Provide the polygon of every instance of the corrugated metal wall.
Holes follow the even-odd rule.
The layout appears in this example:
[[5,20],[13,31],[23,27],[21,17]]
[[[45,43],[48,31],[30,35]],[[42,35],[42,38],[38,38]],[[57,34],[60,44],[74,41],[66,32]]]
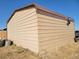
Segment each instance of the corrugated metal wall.
[[45,50],[48,51],[52,51],[53,48],[58,48],[56,47],[62,46],[66,44],[68,44],[74,42],[74,24],[72,21],[68,27],[67,25],[67,21],[65,20],[63,20],[52,17],[44,15],[41,15],[43,14],[37,12],[36,14],[36,9],[34,8],[29,8],[27,9],[26,9],[16,12],[9,22],[7,26],[8,27],[7,31],[8,29],[8,39],[13,40],[15,44],[16,44],[25,48],[27,48],[31,50],[36,53],[40,53],[39,52],[41,53],[45,51]]
[[38,37],[37,24],[37,20],[36,9],[34,8],[30,8],[20,11],[16,12],[8,24],[8,39],[13,40],[15,44],[16,44],[25,48],[27,48],[37,53],[38,51],[38,46],[39,48],[38,43]]
[[72,21],[68,27],[67,25],[67,21],[66,20],[62,20],[52,17],[40,14],[38,14],[38,28],[39,30],[38,31],[39,35],[38,33],[39,40],[40,50],[39,48],[40,52],[41,53],[42,53],[46,51],[50,51],[51,52],[55,47],[55,49],[66,44],[68,44],[74,42],[74,24]]

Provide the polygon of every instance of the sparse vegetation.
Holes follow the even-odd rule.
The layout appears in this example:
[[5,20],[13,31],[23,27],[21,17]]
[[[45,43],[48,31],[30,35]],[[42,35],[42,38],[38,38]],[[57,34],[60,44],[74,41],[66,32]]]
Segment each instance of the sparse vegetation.
[[[37,55],[36,55],[32,52],[30,50],[19,47],[15,46],[17,45],[11,45],[13,46],[5,47],[1,47],[0,50],[0,59],[43,59],[41,58]],[[62,47],[57,50],[53,52],[50,53],[52,54],[48,54],[47,57],[49,59],[79,59],[79,43],[72,43],[74,44],[67,45],[63,47]],[[45,59],[46,59],[46,58],[45,57]]]
[[15,46],[17,45],[11,45],[13,46],[5,47],[0,48],[0,59],[39,59],[39,57],[38,57],[34,54],[32,54],[34,53],[28,50],[29,49],[24,49],[20,47]]

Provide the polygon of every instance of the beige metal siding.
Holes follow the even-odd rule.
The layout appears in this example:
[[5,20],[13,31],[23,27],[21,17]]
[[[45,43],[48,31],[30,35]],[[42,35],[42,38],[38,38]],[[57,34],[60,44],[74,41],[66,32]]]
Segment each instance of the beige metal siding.
[[52,49],[57,48],[66,44],[68,44],[74,42],[74,24],[72,21],[68,27],[67,25],[67,21],[66,20],[62,20],[48,16],[40,14],[38,14],[38,34],[39,40],[40,50],[39,48],[40,52],[41,53],[47,51],[52,51]]
[[37,24],[37,20],[36,9],[34,8],[30,8],[26,9],[16,12],[9,22],[8,25],[8,39],[12,40],[13,42],[14,40],[14,43],[25,48],[27,48],[37,53],[38,53],[38,46],[39,48],[38,43],[38,37]]
[[[56,18],[52,17],[49,17],[51,16],[47,13],[45,13],[45,14],[41,12],[42,11],[37,12],[37,9],[30,7],[32,8],[27,8],[23,10],[17,11],[13,16],[9,22],[7,26],[8,28],[7,27],[8,33],[8,39],[14,41],[14,43],[18,45],[19,46],[23,46],[21,47],[27,48],[33,51],[34,52],[39,53],[39,52],[41,53],[45,51],[52,51],[52,49],[57,48],[66,44],[73,43],[74,41],[74,24],[72,21],[69,26],[67,26],[67,22],[68,21],[60,19],[63,18],[58,16],[57,17],[61,18],[59,19],[55,17]],[[53,15],[55,14],[50,14]],[[45,12],[44,10],[43,12]],[[47,14],[49,15],[46,15]]]

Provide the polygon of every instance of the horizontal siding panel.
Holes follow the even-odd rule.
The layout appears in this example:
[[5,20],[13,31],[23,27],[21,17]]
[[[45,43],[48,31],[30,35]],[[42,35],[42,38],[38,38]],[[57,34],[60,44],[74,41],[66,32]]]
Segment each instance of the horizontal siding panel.
[[[24,23],[24,21],[21,21],[21,23],[19,22],[15,25],[22,26],[23,26],[23,25],[32,23],[37,19],[35,17],[33,18],[29,18],[29,20],[26,19]],[[29,22],[32,21],[33,21],[33,22]],[[26,23],[25,24],[25,22],[26,22]],[[28,23],[27,24],[27,22],[28,22]]]
[[[28,15],[24,15],[26,16],[18,19],[17,20],[16,22],[19,22],[25,19],[26,19],[25,22],[27,20],[28,22],[31,17],[32,17],[35,18],[35,14],[31,13],[33,14]],[[33,17],[33,16],[34,16],[34,17]]]
[[[43,49],[45,46],[48,47],[51,46],[51,48],[53,48],[53,46],[56,46],[62,44],[63,45],[65,41],[67,43],[68,42],[68,43],[71,42],[72,40],[68,40],[65,37],[64,40],[60,39],[57,40],[57,39],[56,40],[44,41],[44,42],[40,42],[41,44],[40,45]],[[71,37],[70,39],[72,39]],[[53,43],[53,44],[52,43]],[[63,44],[62,43],[63,43]]]
[[54,21],[61,22],[65,23],[66,21],[59,19],[53,17],[47,16],[40,14],[38,14],[38,19],[39,17],[41,21],[43,19],[44,20],[48,20],[52,22]]
[[[12,20],[9,21],[9,23],[14,23],[12,22],[16,23],[15,22],[23,21],[23,19],[29,18],[34,15],[36,14],[34,12],[33,14],[34,11],[33,9],[33,12],[29,14],[29,15],[26,13],[22,15],[21,13],[20,16],[17,17],[15,16],[12,17]],[[15,14],[20,15],[16,13],[15,13]],[[31,16],[31,14],[32,14],[32,15]],[[23,16],[24,16],[24,17],[23,18]],[[21,17],[21,18],[20,19],[20,17]],[[16,19],[17,19],[17,20],[16,21]],[[15,21],[12,21],[13,20]]]
[[69,30],[74,28],[67,27],[57,26],[59,27],[55,26],[51,26],[53,27],[47,26],[39,26],[40,28],[40,30],[49,29],[49,30],[53,29],[51,30],[56,29],[66,30],[70,29]]
[[[37,40],[33,40],[27,39],[23,39],[18,41],[25,43],[26,43],[27,46],[28,45],[31,45],[33,44],[37,45],[37,43],[38,45]],[[27,44],[28,43],[29,43],[31,44]],[[25,40],[26,40],[26,41],[25,42]]]
[[[27,30],[27,31],[35,31],[35,29],[37,30],[37,27],[34,25],[34,26],[30,26],[30,27],[23,27],[21,28],[21,27],[16,28],[18,29],[18,31]],[[22,28],[23,28],[23,29]],[[28,29],[27,29],[28,28]]]
[[39,26],[47,26],[51,27],[55,26],[58,27],[56,26],[60,27],[58,26],[63,27],[65,27],[74,28],[72,27],[73,25],[71,22],[68,27],[67,24],[68,23],[63,24],[59,23],[61,24],[52,23],[48,23],[42,22],[38,22],[39,24]]
[[[74,37],[72,35],[66,36],[62,35],[64,36],[60,35],[60,37],[57,35],[47,35],[47,37],[43,36],[40,37],[41,40],[40,41],[48,39],[53,39],[54,41],[54,38],[62,38],[60,39],[66,38],[70,36],[70,37]],[[54,37],[57,36],[59,37]]]
[[51,26],[55,25],[56,27],[56,25],[65,26],[63,25],[67,26],[66,22],[64,25],[60,23],[61,24],[56,23],[58,24],[54,23],[51,23],[39,22],[39,25],[50,25]]
[[[25,28],[29,29],[30,28],[36,27],[37,23],[35,22],[36,23],[31,23],[26,25],[20,26],[18,26],[19,30],[21,27],[22,29]],[[30,24],[31,24],[31,25],[30,26]]]
[[54,22],[52,19],[52,22],[49,18],[49,20],[45,18],[46,19],[43,18],[39,18],[42,19],[38,21],[41,22],[54,24],[59,24],[64,25],[68,22],[66,21],[60,23],[60,21],[58,21],[54,20]]
[[18,32],[24,30],[25,32],[25,30],[30,31],[34,31],[38,29],[36,28],[34,29],[32,28],[28,29],[24,29],[26,30],[23,29],[19,30],[21,29],[17,30]]
[[19,11],[15,13],[15,17],[14,15],[11,20],[8,24],[8,29],[11,31],[8,31],[8,35],[9,33],[8,38],[14,41],[15,44],[16,42],[16,45],[23,46],[21,47],[27,48],[35,52],[36,53],[38,53],[38,49],[39,51],[38,46],[38,37],[37,33],[38,35],[37,28],[38,28],[37,25],[37,18],[36,9],[34,8],[29,9],[31,10],[27,9],[24,10],[20,11]]
[[28,31],[24,30],[26,31],[19,31],[17,32],[24,33],[29,33],[27,34],[32,33],[37,33],[37,30],[36,32],[33,30]]
[[24,15],[26,12],[26,14],[30,12],[35,11],[35,8],[31,8],[29,9],[25,10],[27,9],[20,11],[22,12],[18,11],[17,11],[15,16]]
[[[21,19],[23,17],[24,19],[24,17],[28,18],[30,15],[31,17],[31,13],[33,16],[32,12],[33,13],[36,14],[34,13],[35,11],[36,10],[32,10],[32,11],[25,13],[18,14],[18,12],[14,13],[16,14],[11,18],[15,20],[16,18],[19,19]],[[29,16],[27,17],[25,16]],[[19,20],[17,20],[17,21],[18,21]]]
[[40,36],[38,36],[40,40],[39,39],[40,44],[39,42],[40,47],[39,50],[40,48],[40,53],[44,52],[46,50],[50,51],[51,49],[51,52],[53,48],[58,48],[56,47],[62,46],[66,44],[68,44],[72,42],[74,42],[74,27],[72,26],[74,26],[72,22],[71,22],[69,26],[67,26],[67,21],[58,19],[51,17],[39,14],[38,15],[38,20],[39,18],[38,23],[38,35]]
[[51,30],[46,30],[42,29],[44,30],[39,30],[40,35],[42,33],[61,33],[61,31],[62,31],[63,34],[65,32],[63,31],[69,32],[73,32],[70,30],[58,30],[59,29],[53,30],[55,29]]
[[[57,35],[55,34],[55,35],[52,35],[50,34],[50,35],[47,35],[45,36],[45,35],[42,35],[40,34],[40,36],[39,35],[40,39],[44,40],[45,39],[45,40],[49,38],[49,39],[54,39],[54,38],[66,38],[66,37],[75,37],[73,36],[73,33],[69,33],[70,35],[67,35],[67,34],[59,34],[59,35]],[[40,36],[41,36],[41,37]],[[60,37],[59,37],[60,36]]]
[[[30,32],[28,32],[26,31],[26,32],[20,32],[21,34],[24,34],[25,33],[25,34],[32,34],[32,35],[35,34],[35,32],[32,32],[30,31]],[[65,34],[64,33],[59,33],[59,35],[67,35],[67,34],[72,34],[72,32],[69,33],[65,33]],[[53,32],[52,33],[39,33],[40,35],[43,34],[44,35],[44,34],[51,35]],[[54,34],[58,34],[58,33],[54,33]],[[36,32],[37,33],[37,32]]]
[[[49,47],[49,45],[52,45],[52,47],[51,48],[53,48],[54,44],[56,47],[57,45],[55,45],[55,44],[59,44],[60,45],[61,43],[64,43],[65,42],[67,43],[68,41],[67,39],[62,40],[62,39],[58,39],[58,40],[52,40],[47,42],[47,41],[41,42],[40,46],[43,46],[43,47],[46,46]],[[72,39],[71,37],[70,39]],[[71,40],[69,40],[71,42]],[[52,43],[53,43],[53,44]],[[59,43],[60,43],[60,44]],[[62,45],[63,45],[63,44]]]

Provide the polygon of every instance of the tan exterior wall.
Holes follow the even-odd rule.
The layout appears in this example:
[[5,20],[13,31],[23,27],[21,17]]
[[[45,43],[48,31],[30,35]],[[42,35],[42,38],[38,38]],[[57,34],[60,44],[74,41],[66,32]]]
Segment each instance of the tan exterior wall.
[[0,31],[0,39],[7,39],[7,31]]
[[74,24],[72,21],[69,26],[67,26],[67,22],[68,21],[59,19],[44,15],[40,14],[38,14],[38,33],[39,41],[40,49],[39,47],[40,53],[44,53],[48,51],[49,52],[50,52],[54,49],[58,49],[57,48],[62,46],[66,44],[73,43],[74,41],[74,35],[75,37],[74,32]]
[[21,47],[27,48],[31,50],[36,53],[40,53],[38,52],[43,53],[45,51],[52,51],[52,49],[57,48],[66,44],[68,44],[74,42],[74,35],[75,37],[74,32],[74,24],[72,21],[68,27],[67,25],[67,21],[65,20],[63,20],[52,17],[40,14],[41,13],[36,12],[36,9],[34,8],[29,8],[27,9],[26,9],[16,12],[9,22],[7,26],[8,35],[8,39],[14,41],[14,43],[18,45],[19,46],[23,46]]
[[8,28],[8,39],[14,41],[15,44],[19,46],[21,46],[25,48],[27,48],[35,52],[36,53],[38,53],[38,46],[39,48],[38,43],[38,37],[37,24],[37,20],[36,9],[34,8],[30,8],[20,11],[16,12],[12,18],[9,22],[7,26]]

